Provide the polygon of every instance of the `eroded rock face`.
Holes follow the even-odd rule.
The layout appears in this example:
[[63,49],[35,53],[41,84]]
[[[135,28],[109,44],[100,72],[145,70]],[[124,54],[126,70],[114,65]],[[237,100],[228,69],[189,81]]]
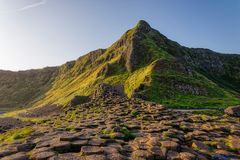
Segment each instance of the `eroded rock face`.
[[230,115],[228,116],[240,117],[240,105],[236,106],[233,106],[229,107],[224,110],[225,114]]

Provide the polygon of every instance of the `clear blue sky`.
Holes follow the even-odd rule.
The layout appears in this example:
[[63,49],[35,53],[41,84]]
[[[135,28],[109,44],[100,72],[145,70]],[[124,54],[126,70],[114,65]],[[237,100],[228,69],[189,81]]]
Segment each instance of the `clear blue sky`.
[[143,19],[149,22],[152,27],[158,30],[169,38],[189,47],[202,47],[225,53],[240,53],[240,0],[0,0],[0,69],[19,70],[49,66],[59,65],[65,63],[66,61],[73,60],[90,51],[99,48],[106,48],[119,38],[124,32],[135,25],[139,19]]

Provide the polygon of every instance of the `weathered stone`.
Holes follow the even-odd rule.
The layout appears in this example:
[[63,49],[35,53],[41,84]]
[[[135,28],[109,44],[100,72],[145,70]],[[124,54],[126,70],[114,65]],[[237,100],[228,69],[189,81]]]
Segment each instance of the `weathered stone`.
[[87,160],[107,160],[106,156],[104,155],[90,155],[85,157],[86,159]]
[[174,151],[170,151],[172,150],[168,151],[167,155],[167,159],[170,160],[179,160],[180,158],[180,156],[178,152]]
[[173,141],[162,141],[161,143],[162,147],[166,148],[170,150],[174,150],[175,151],[179,149],[179,144]]
[[108,154],[107,157],[107,159],[112,160],[127,160],[128,158],[124,156],[119,153],[111,153],[113,154]]
[[99,154],[103,153],[103,149],[101,147],[95,146],[83,146],[81,149],[81,155],[86,155]]
[[53,152],[50,151],[46,152],[42,152],[35,154],[31,157],[33,160],[47,160],[49,158],[54,156],[56,154]]
[[166,155],[164,155],[163,150],[158,146],[154,146],[150,148],[149,149],[149,150],[156,160],[157,159],[164,159]]
[[60,137],[60,141],[73,141],[78,139],[78,135],[64,135]]
[[45,142],[41,142],[37,143],[36,148],[49,147],[51,145],[51,141],[43,141]]
[[52,156],[54,157],[49,158],[49,160],[86,160],[86,158],[79,155],[79,153],[74,154],[76,153],[65,153],[63,154],[59,154],[56,156]]
[[44,147],[42,148],[36,148],[31,151],[31,155],[37,154],[38,153],[51,151],[51,148],[49,147]]
[[205,151],[209,151],[210,149],[207,145],[199,141],[195,141],[197,142],[193,142],[192,145],[193,148],[199,150]]
[[230,116],[240,117],[240,105],[236,106],[233,106],[229,107],[224,110],[225,114],[229,115]]
[[193,154],[188,152],[181,152],[180,154],[180,158],[183,160],[195,160],[196,158],[197,157]]
[[102,147],[103,151],[108,154],[118,153],[118,150],[116,148],[110,147]]
[[240,137],[236,136],[228,136],[227,140],[225,141],[228,143],[226,143],[229,148],[233,150],[238,150],[239,152],[240,148]]
[[27,153],[21,152],[14,154],[3,158],[0,160],[28,160],[29,159],[27,155],[25,154]]
[[156,137],[152,137],[152,139],[151,137],[147,143],[148,145],[155,146],[160,146],[160,138]]
[[2,150],[4,151],[0,151],[0,158],[11,155],[12,154],[14,154],[18,151],[8,150]]
[[80,151],[82,146],[84,146],[88,144],[88,140],[78,140],[71,143],[71,150],[74,151]]
[[148,159],[154,156],[148,151],[144,150],[137,150],[133,152],[131,156],[133,160],[134,159],[137,159],[135,160],[143,158]]
[[116,139],[124,139],[125,137],[126,136],[122,133],[120,132],[116,132],[114,133],[113,134],[113,138]]
[[26,152],[32,150],[35,146],[35,144],[33,143],[23,143],[25,144],[21,144],[17,146],[18,153],[19,152]]
[[57,151],[59,153],[66,153],[70,151],[71,149],[71,143],[66,141],[67,142],[63,141],[59,141],[61,142],[56,142],[56,143],[52,145],[53,150]]
[[69,105],[72,107],[80,104],[86,103],[90,101],[90,98],[87,96],[76,96],[70,101]]
[[101,139],[93,139],[89,140],[88,144],[90,145],[97,146],[101,146],[105,145],[106,141],[107,140]]

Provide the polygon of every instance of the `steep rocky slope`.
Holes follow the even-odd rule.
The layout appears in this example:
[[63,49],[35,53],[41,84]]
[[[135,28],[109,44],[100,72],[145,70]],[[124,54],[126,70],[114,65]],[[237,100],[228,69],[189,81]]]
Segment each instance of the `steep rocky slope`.
[[[115,85],[121,85],[124,89],[124,91],[128,97],[136,97],[164,104],[170,107],[176,107],[181,108],[185,107],[200,108],[219,108],[240,103],[239,95],[240,95],[240,55],[222,54],[205,49],[197,49],[184,47],[175,42],[170,40],[156,30],[151,28],[147,22],[143,21],[139,21],[139,23],[133,28],[124,33],[120,39],[107,49],[100,49],[89,53],[81,57],[75,61],[69,62],[57,68],[58,71],[49,73],[52,78],[51,85],[43,85],[45,89],[41,93],[42,98],[33,105],[36,106],[43,106],[53,103],[63,105],[68,104],[71,99],[77,95],[87,96],[93,94],[93,92],[99,84],[104,83]],[[19,102],[26,104],[34,100],[30,97]],[[4,96],[11,98],[12,94],[8,93]],[[50,74],[54,72],[54,77]]]

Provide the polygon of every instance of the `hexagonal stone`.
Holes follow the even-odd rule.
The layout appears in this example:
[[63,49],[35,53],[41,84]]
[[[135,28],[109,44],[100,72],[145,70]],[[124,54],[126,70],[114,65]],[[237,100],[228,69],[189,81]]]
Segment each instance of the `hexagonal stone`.
[[198,150],[209,151],[210,151],[209,145],[208,147],[206,144],[205,144],[199,141],[195,141],[197,142],[193,142],[192,145],[193,148]]
[[58,154],[57,156],[54,156],[48,159],[49,160],[86,160],[86,158],[81,156],[77,153],[66,153],[62,154]]
[[59,141],[61,142],[56,142],[56,143],[52,145],[53,150],[57,151],[59,153],[65,153],[70,151],[71,149],[71,143],[66,141]]
[[149,148],[149,150],[156,160],[157,159],[164,159],[165,158],[165,154],[164,154],[162,149],[161,148],[157,146],[152,146],[154,147]]
[[147,143],[148,145],[155,146],[159,146],[160,144],[160,138],[156,137],[151,137]]
[[119,152],[116,148],[110,147],[102,147],[102,148],[104,152],[105,153],[109,154],[118,153]]
[[17,146],[18,153],[19,152],[26,152],[32,150],[36,145],[33,143],[23,143],[25,144],[21,144]]
[[81,151],[81,155],[86,155],[99,154],[103,153],[103,149],[101,147],[95,146],[82,146]]
[[162,147],[166,148],[170,150],[178,150],[179,146],[179,144],[173,141],[162,141],[161,143]]
[[[179,160],[180,156],[178,152],[174,151],[170,151],[172,150],[168,151],[167,155],[167,159],[170,160]],[[185,160],[185,159],[184,158],[184,160]]]
[[63,135],[60,137],[60,141],[73,141],[78,139],[78,135]]
[[141,129],[141,125],[135,124],[132,124],[128,125],[128,128],[133,130],[137,130]]
[[54,152],[50,151],[46,152],[42,152],[34,154],[31,158],[35,160],[47,160],[49,158],[54,156],[56,154]]
[[80,151],[82,146],[84,146],[88,144],[88,140],[76,140],[78,141],[74,141],[70,144],[73,144],[71,146],[71,150],[75,152]]
[[4,151],[0,151],[0,158],[11,155],[12,154],[16,153],[16,151],[8,150],[2,150]]
[[124,156],[119,153],[111,153],[113,154],[108,154],[107,157],[107,159],[112,160],[127,160],[128,158]]
[[86,159],[87,160],[107,160],[106,156],[104,155],[90,155],[85,157]]
[[3,158],[0,160],[28,160],[29,159],[27,155],[25,154],[27,153],[21,152],[14,154]]
[[36,148],[31,151],[31,155],[38,154],[36,153],[44,152],[51,151],[51,148],[49,147],[45,147],[41,148]]
[[145,150],[138,150],[134,151],[131,155],[131,158],[135,160],[136,158],[136,160],[144,158],[145,159],[149,159],[153,157],[153,156],[149,151]]
[[113,132],[114,139],[124,139],[125,137],[125,135],[123,133],[119,132],[115,132],[114,134]]
[[37,143],[36,148],[49,147],[51,143],[51,141],[43,141],[45,142],[41,142]]
[[137,144],[139,143],[134,143],[132,146],[133,150],[147,150],[149,146],[148,145],[144,143],[141,143]]
[[122,147],[122,151],[127,152],[132,152],[133,150],[131,146],[129,145],[125,145]]
[[181,152],[180,154],[180,158],[183,160],[195,160],[196,158],[197,157],[193,154],[188,152]]
[[89,140],[88,144],[94,146],[101,146],[105,145],[106,141],[107,140],[101,139],[92,139],[90,140]]

